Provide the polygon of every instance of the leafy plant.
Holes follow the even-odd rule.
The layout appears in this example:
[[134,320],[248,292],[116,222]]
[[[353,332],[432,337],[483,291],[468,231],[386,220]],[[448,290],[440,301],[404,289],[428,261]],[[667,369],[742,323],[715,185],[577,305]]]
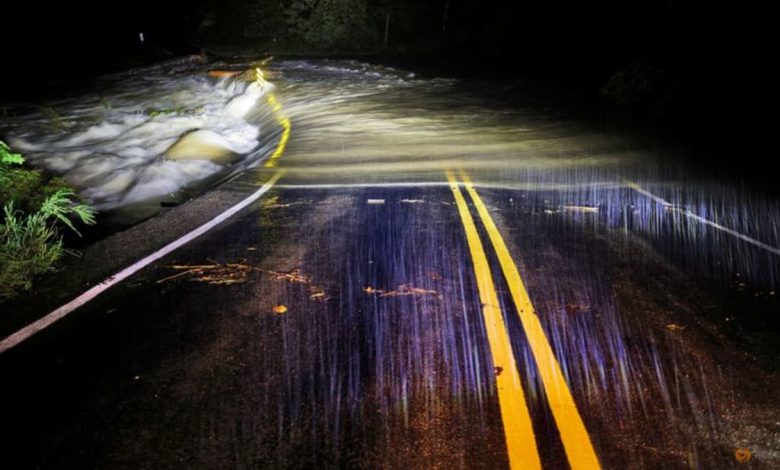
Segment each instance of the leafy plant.
[[355,0],[294,0],[285,11],[288,33],[301,38],[312,46],[323,49],[335,47],[358,47],[373,40],[366,3]]
[[21,164],[25,161],[22,155],[18,153],[12,153],[10,149],[6,143],[0,140],[0,163],[8,165],[17,164]]
[[50,106],[41,106],[40,109],[43,114],[49,119],[48,126],[54,130],[59,131],[63,131],[67,127],[62,117],[58,111],[54,107]]
[[24,159],[21,154],[13,153],[5,143],[0,140],[0,203],[3,209],[2,220],[0,224],[0,301],[15,296],[18,292],[30,289],[34,278],[43,273],[54,270],[55,264],[66,251],[60,233],[60,228],[64,226],[80,236],[73,220],[88,225],[94,224],[96,212],[91,206],[77,200],[75,192],[60,178],[46,177],[39,171],[23,167]]
[[75,216],[83,223],[87,225],[94,225],[96,212],[92,207],[86,204],[75,201],[76,194],[71,188],[64,188],[58,190],[44,201],[38,213],[43,215],[47,220],[52,219],[61,222],[77,234],[81,235],[75,227],[69,216]]
[[60,258],[64,250],[62,240],[59,236],[55,227],[48,223],[44,214],[38,213],[26,216],[14,209],[13,203],[9,203],[4,206],[4,220],[0,228],[0,300],[14,297],[19,291],[28,290],[32,287],[32,282],[35,277],[45,272],[52,271],[54,265]]
[[6,144],[0,140],[0,205],[13,200],[16,208],[26,212],[35,212],[40,208],[46,198],[60,190],[69,187],[65,181],[57,177],[46,177],[39,171],[23,166],[25,159],[19,153],[12,153]]

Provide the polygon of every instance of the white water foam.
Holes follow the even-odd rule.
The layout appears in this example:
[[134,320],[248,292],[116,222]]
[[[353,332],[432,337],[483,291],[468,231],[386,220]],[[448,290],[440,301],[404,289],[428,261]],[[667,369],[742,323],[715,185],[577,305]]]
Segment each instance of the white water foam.
[[[264,103],[263,96],[271,87],[229,79],[216,80],[207,76],[206,68],[174,75],[162,70],[143,76],[121,77],[101,83],[101,90],[87,95],[58,100],[15,117],[5,133],[9,142],[15,150],[23,153],[32,164],[59,174],[101,211],[167,196],[198,182],[230,171],[232,166],[246,168],[253,164],[240,159],[260,148],[263,123],[252,121],[253,112]],[[190,142],[187,155],[181,158],[181,152],[175,156],[165,154],[182,136],[199,130],[210,139],[200,151]],[[214,152],[209,152],[216,144],[224,147],[224,152],[237,156],[227,161],[214,158]]]

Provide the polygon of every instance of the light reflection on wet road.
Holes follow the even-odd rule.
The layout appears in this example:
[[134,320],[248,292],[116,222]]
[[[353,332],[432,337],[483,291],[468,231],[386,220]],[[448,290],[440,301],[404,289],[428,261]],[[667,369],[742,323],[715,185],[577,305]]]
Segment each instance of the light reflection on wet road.
[[[4,379],[0,400],[5,421],[18,432],[2,447],[20,467],[250,468],[506,468],[509,463],[496,378],[472,258],[445,170],[467,170],[521,273],[521,277],[603,468],[742,468],[733,452],[744,447],[756,452],[746,468],[775,468],[779,458],[776,348],[769,340],[775,333],[777,256],[668,210],[624,183],[629,179],[676,205],[777,247],[777,201],[686,175],[647,151],[629,149],[625,140],[552,118],[531,105],[511,111],[455,81],[411,78],[400,72],[353,63],[286,62],[279,65],[279,99],[293,124],[289,147],[278,166],[288,173],[259,205],[139,274],[133,281],[89,305],[76,318],[0,357],[0,373]],[[569,461],[544,380],[495,251],[485,250],[544,469],[577,467]],[[168,265],[196,265],[232,262],[255,268],[235,284],[198,283],[198,273],[159,283],[177,272]],[[250,190],[269,173],[259,170],[231,185]],[[491,247],[489,235],[481,224],[476,229],[485,247]]]

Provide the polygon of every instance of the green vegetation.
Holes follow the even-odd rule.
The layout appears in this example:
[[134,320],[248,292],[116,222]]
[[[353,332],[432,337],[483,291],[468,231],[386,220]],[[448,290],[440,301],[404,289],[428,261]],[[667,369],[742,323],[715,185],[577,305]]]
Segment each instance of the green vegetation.
[[68,127],[60,114],[54,107],[50,106],[41,106],[40,109],[42,113],[48,120],[47,126],[51,129],[55,131],[62,131]]
[[657,116],[662,116],[669,112],[676,100],[680,86],[674,72],[667,67],[647,60],[633,60],[614,73],[600,91],[601,96],[614,103],[641,113],[650,113]]
[[173,108],[161,108],[163,109],[151,108],[145,109],[146,114],[153,118],[159,116],[169,114],[175,114],[179,116],[186,114],[187,110],[182,106],[180,106]]
[[35,276],[54,270],[55,264],[66,251],[59,231],[65,227],[78,234],[74,221],[89,225],[95,223],[95,209],[79,201],[74,191],[61,178],[49,177],[37,170],[26,168],[22,155],[11,151],[5,143],[0,140],[0,204],[3,210],[0,226],[0,301],[13,297],[22,291],[30,289]]
[[308,44],[320,49],[354,46],[364,42],[369,43],[375,43],[376,39],[370,26],[366,3],[356,0],[294,0],[285,11],[288,30],[290,34],[301,38]]

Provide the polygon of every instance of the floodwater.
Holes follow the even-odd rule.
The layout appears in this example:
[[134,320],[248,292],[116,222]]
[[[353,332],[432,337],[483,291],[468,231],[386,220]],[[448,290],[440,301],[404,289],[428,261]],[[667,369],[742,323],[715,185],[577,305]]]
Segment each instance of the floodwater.
[[[653,148],[562,115],[528,83],[423,77],[412,72],[354,61],[285,60],[263,69],[273,87],[251,88],[247,83],[208,77],[210,68],[247,69],[250,63],[204,64],[181,71],[111,78],[90,100],[73,98],[49,104],[62,116],[63,130],[50,130],[43,110],[34,110],[7,132],[11,143],[38,162],[61,174],[107,212],[141,204],[156,208],[167,191],[190,194],[242,172],[232,185],[250,191],[279,169],[286,173],[259,205],[143,272],[133,282],[85,309],[78,322],[0,361],[2,368],[26,386],[6,391],[0,404],[30,400],[56,388],[63,393],[29,413],[10,408],[9,419],[25,428],[20,446],[45,464],[93,466],[280,468],[506,468],[507,462],[493,366],[472,259],[446,174],[469,175],[502,232],[604,468],[740,468],[739,449],[753,449],[753,468],[775,468],[778,458],[778,404],[770,389],[776,382],[777,287],[780,210],[777,199],[690,169]],[[538,361],[488,241],[487,256],[545,468],[569,467]],[[165,155],[184,134],[206,129],[228,142],[232,157],[172,160]],[[251,267],[236,284],[208,284],[200,273],[178,278],[175,266],[215,266],[221,262]],[[272,168],[264,167],[283,138],[283,121],[292,125],[285,151]],[[236,98],[248,104],[240,118],[227,112]],[[147,109],[179,105],[184,111],[156,113]],[[128,175],[122,184],[110,182],[115,175]]]
[[[277,146],[282,130],[266,98],[274,92],[293,125],[289,148],[287,185],[334,187],[349,185],[444,185],[443,172],[449,169],[468,170],[480,186],[519,191],[542,211],[568,211],[574,217],[595,210],[601,223],[610,228],[642,232],[649,240],[661,240],[705,273],[752,279],[771,292],[777,288],[780,239],[780,209],[775,198],[692,171],[670,156],[601,129],[557,114],[555,102],[535,95],[538,88],[524,82],[463,80],[417,76],[414,72],[355,61],[289,60],[270,63],[267,82],[262,88],[240,79],[209,77],[208,70],[251,70],[252,63],[193,63],[185,67],[157,67],[101,78],[89,94],[4,109],[7,118],[0,120],[0,135],[33,163],[63,176],[106,216],[126,225],[158,212],[161,204],[173,205],[261,163]],[[172,148],[184,136],[195,131],[208,132],[183,158],[172,158]]]
[[[195,63],[184,71],[162,67],[101,78],[90,93],[51,101],[34,106],[19,106],[9,111],[12,117],[2,124],[9,144],[26,156],[31,163],[60,175],[79,190],[81,195],[102,212],[141,203],[151,204],[176,197],[181,190],[200,186],[237,173],[257,164],[275,133],[264,123],[266,111],[262,98],[273,86],[266,83],[260,86],[250,81],[208,77],[206,65]],[[175,144],[192,132],[201,132],[199,142],[185,151],[175,151]]]

